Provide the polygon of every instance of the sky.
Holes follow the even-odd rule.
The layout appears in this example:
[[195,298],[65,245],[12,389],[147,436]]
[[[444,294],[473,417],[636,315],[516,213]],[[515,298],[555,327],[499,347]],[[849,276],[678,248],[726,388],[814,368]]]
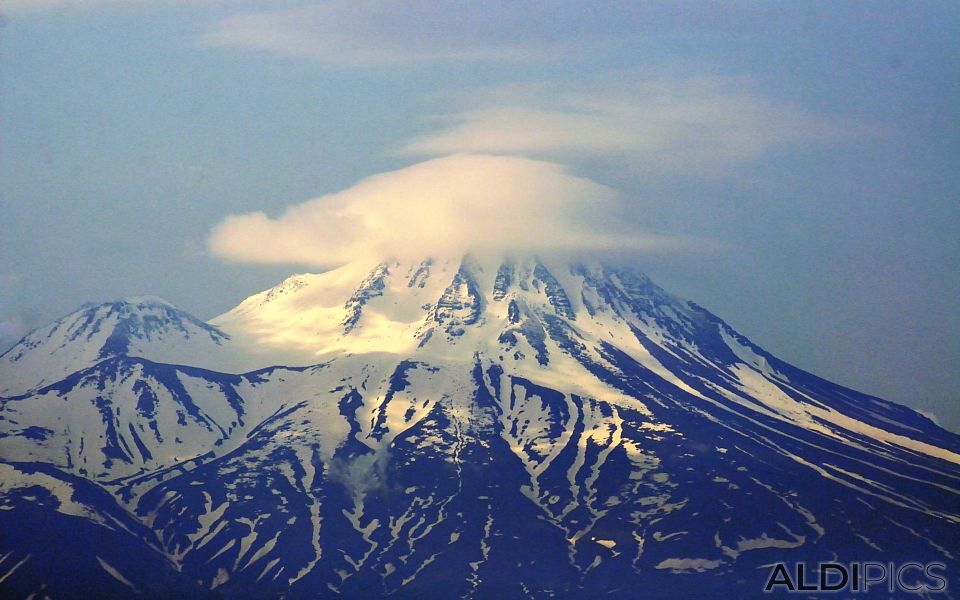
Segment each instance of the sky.
[[833,381],[923,410],[960,431],[960,6],[952,2],[487,2],[352,0],[317,2],[192,0],[8,0],[0,4],[0,347],[9,347],[27,331],[88,303],[138,294],[155,294],[202,318],[211,318],[294,272],[325,269],[364,253],[468,243],[584,248],[619,253],[667,289],[706,307],[776,356]]

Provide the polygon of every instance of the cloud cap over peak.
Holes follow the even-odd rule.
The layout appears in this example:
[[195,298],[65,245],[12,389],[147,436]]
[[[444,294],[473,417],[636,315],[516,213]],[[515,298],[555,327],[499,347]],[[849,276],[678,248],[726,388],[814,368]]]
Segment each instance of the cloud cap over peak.
[[275,219],[261,212],[228,216],[212,230],[207,244],[214,254],[230,260],[261,263],[299,263],[324,268],[367,257],[455,254],[469,251],[636,250],[652,250],[681,245],[681,240],[632,232],[623,225],[623,204],[614,189],[570,174],[559,164],[509,156],[461,154],[435,159],[364,179],[350,188],[289,207]]

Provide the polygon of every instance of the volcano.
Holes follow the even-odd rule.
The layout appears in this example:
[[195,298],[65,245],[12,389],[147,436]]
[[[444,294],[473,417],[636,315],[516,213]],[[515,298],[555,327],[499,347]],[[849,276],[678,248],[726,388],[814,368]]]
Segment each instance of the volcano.
[[[701,306],[671,295],[633,268],[599,262],[468,257],[358,262],[320,274],[297,274],[207,323],[155,297],[137,297],[81,309],[33,332],[0,357],[0,590],[5,598],[181,597],[186,598],[759,598],[775,563],[940,562],[948,576],[960,569],[960,437],[908,408],[839,386],[778,360]],[[884,585],[864,595],[889,597]]]

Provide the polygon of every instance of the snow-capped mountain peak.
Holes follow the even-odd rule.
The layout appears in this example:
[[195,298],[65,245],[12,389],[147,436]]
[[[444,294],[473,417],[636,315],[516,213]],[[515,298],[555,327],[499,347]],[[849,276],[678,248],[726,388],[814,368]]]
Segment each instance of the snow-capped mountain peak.
[[[701,306],[673,296],[631,267],[554,258],[465,256],[361,261],[321,274],[296,274],[206,324],[157,299],[140,298],[85,308],[31,334],[0,359],[4,386],[20,377],[21,393],[0,398],[0,467],[16,485],[0,486],[0,550],[27,562],[34,551],[2,533],[19,527],[10,515],[28,514],[73,532],[125,511],[157,539],[154,544],[134,523],[110,536],[155,565],[159,553],[175,571],[226,597],[254,594],[261,597],[429,597],[439,590],[456,597],[595,597],[628,589],[667,590],[666,597],[761,597],[763,570],[774,560],[938,560],[960,569],[955,548],[960,519],[960,439],[915,411],[832,384],[775,358]],[[86,577],[116,594],[143,585],[143,571],[113,554],[89,558]],[[10,580],[25,597],[53,581],[47,574],[61,556],[47,547],[42,563],[21,568]],[[65,500],[67,488],[91,494],[88,504]],[[55,590],[69,596],[69,581]]]
[[133,296],[116,301],[86,306],[30,333],[0,357],[0,394],[7,396],[18,395],[57,381],[70,374],[91,366],[104,359],[119,356],[133,356],[177,364],[189,364],[204,354],[212,354],[230,338],[227,334],[155,296]]

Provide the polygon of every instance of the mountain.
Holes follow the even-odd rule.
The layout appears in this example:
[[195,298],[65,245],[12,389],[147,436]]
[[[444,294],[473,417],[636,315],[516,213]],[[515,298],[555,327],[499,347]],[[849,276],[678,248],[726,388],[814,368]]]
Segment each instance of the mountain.
[[160,298],[142,295],[96,306],[89,305],[29,334],[12,349],[0,356],[0,395],[18,395],[45,384],[56,383],[71,374],[94,365],[104,359],[122,356],[145,357],[161,362],[179,363],[202,361],[204,356],[216,356],[221,345],[230,338],[223,332],[180,310]]
[[[960,438],[910,409],[830,383],[775,358],[705,309],[671,295],[630,267],[529,258],[467,258],[359,263],[321,274],[295,275],[206,324],[158,299],[132,299],[83,309],[29,335],[0,359],[0,589],[6,596],[103,597],[410,598],[674,598],[767,597],[763,590],[773,563],[940,562],[949,574],[960,567]],[[889,597],[882,585],[866,597]]]

